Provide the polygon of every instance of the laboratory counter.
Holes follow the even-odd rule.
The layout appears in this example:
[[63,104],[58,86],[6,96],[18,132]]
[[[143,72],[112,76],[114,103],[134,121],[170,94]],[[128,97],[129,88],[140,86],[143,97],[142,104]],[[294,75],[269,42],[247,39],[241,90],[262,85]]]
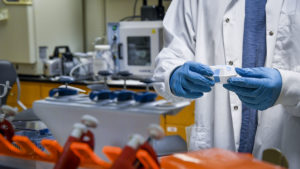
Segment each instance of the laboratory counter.
[[[62,82],[58,82],[57,80],[54,80],[54,78],[42,76],[35,76],[23,75],[19,75],[19,77],[20,81],[27,82],[34,82],[49,83],[56,84],[61,83],[62,85]],[[74,85],[81,85],[85,86],[95,84],[104,84],[104,80],[103,79],[97,80],[88,79],[84,78],[78,78],[71,84]],[[146,85],[137,79],[131,80],[133,79],[129,79],[125,81],[128,88],[129,89],[145,89],[146,87]],[[124,86],[124,81],[123,79],[119,79],[115,78],[112,80],[108,80],[107,82],[108,87],[113,88],[123,88]]]

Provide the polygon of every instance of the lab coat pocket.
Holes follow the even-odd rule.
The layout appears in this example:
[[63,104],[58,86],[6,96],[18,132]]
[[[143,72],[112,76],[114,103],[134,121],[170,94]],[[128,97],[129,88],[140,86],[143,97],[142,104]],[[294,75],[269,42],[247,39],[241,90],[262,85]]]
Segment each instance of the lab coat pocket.
[[272,66],[275,68],[286,70],[299,71],[300,69],[300,58],[299,60],[300,46],[299,36],[300,30],[300,14],[290,15],[281,14],[279,27],[278,28],[276,42],[274,52],[273,62]]
[[289,27],[295,23],[295,15],[289,15],[282,13],[281,13],[279,22],[278,29],[280,32],[280,29],[284,29],[291,28]]
[[295,20],[294,18],[295,18],[294,16],[297,12],[297,0],[284,0],[281,11],[279,25],[279,29],[280,29],[293,24]]

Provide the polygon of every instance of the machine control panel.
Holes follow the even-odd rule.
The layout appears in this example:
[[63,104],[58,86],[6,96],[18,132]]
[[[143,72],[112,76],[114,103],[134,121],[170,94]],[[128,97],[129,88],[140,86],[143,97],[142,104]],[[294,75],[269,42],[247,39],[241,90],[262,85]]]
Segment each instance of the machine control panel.
[[7,5],[32,5],[32,0],[3,0],[3,4],[4,3]]
[[118,44],[120,42],[119,37],[119,31],[120,33],[119,29],[120,25],[118,22],[111,22],[113,23],[108,23],[107,26],[107,34],[108,42],[110,45],[114,44]]

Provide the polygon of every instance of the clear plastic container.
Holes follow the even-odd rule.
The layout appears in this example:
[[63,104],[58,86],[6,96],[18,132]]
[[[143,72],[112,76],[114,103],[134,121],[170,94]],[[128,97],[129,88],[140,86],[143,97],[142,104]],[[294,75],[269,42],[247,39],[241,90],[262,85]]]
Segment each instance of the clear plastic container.
[[215,83],[226,84],[228,79],[232,77],[234,77],[238,76],[238,75],[235,70],[235,67],[226,65],[218,65],[214,66],[210,66],[210,67],[214,73],[213,77],[215,82]]
[[99,71],[108,71],[113,72],[114,68],[114,65],[111,52],[110,51],[110,46],[108,45],[97,45],[96,44],[95,49],[93,64],[93,71],[95,76],[97,76]]

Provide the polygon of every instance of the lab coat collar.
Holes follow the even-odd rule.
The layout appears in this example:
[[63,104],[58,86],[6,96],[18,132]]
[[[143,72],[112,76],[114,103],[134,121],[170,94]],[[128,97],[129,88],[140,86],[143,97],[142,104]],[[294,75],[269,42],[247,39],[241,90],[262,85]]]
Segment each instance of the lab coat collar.
[[227,6],[225,12],[226,10],[226,12],[232,8],[238,0],[227,0],[226,4],[227,2]]

